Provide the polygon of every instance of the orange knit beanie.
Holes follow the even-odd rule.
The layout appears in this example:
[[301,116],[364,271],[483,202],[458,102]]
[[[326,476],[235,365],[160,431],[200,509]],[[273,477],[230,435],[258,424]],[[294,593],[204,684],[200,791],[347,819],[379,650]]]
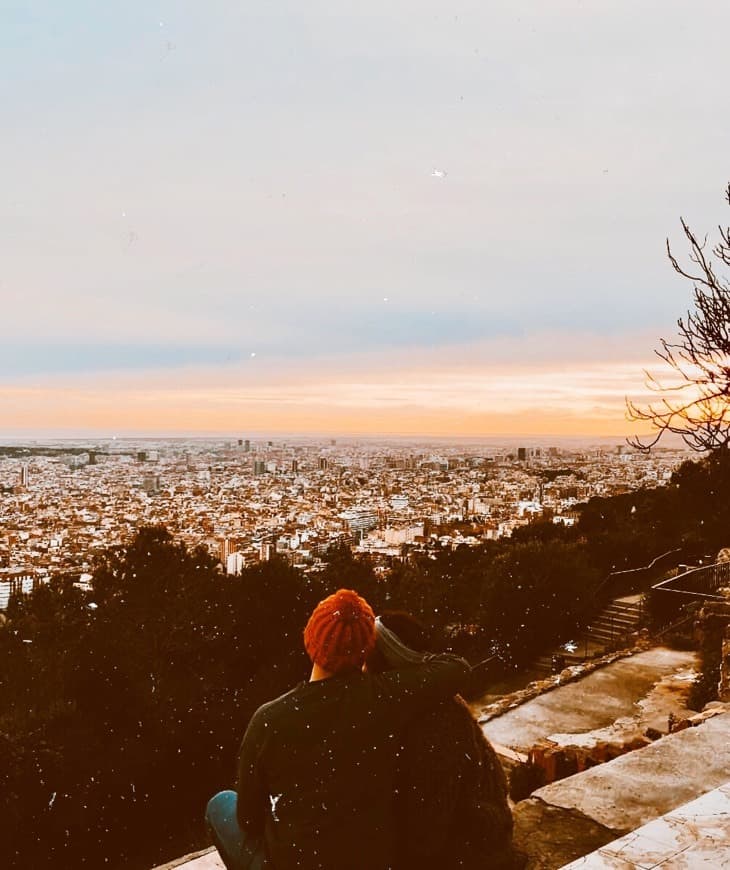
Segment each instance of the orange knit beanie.
[[374,614],[368,603],[353,590],[341,589],[320,602],[312,614],[304,631],[304,646],[311,660],[325,670],[334,674],[349,668],[360,668],[375,642]]

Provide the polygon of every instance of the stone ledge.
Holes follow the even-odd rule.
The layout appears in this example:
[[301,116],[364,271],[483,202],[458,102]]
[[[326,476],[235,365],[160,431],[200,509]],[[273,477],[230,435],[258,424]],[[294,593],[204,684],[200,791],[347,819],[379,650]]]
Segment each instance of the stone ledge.
[[619,866],[628,870],[641,870],[648,867],[655,868],[730,867],[730,782],[683,805],[616,840],[610,842],[565,866],[565,870],[598,870]]
[[[730,713],[709,719],[699,726],[668,735],[640,752],[627,754],[607,763],[541,788],[514,809],[516,845],[530,856],[529,870],[555,870],[590,853],[600,851],[615,839],[624,837],[662,816],[673,817],[683,805],[695,802],[714,789],[728,791],[727,777],[730,766]],[[594,863],[574,865],[595,868],[621,867],[632,870],[633,865],[603,856],[591,858]],[[705,865],[716,867],[724,866],[716,862]]]
[[604,826],[577,810],[553,806],[536,797],[531,797],[515,805],[514,814],[514,846],[528,855],[528,870],[554,870],[615,840],[619,833]]
[[165,864],[157,866],[152,870],[176,870],[176,868],[184,868],[184,870],[225,870],[225,867],[214,846],[209,848],[181,857]]
[[606,763],[541,788],[532,795],[554,806],[578,810],[607,828],[625,834],[687,802],[726,783],[730,766],[730,713],[711,718],[700,726],[668,735],[640,751],[626,754]]

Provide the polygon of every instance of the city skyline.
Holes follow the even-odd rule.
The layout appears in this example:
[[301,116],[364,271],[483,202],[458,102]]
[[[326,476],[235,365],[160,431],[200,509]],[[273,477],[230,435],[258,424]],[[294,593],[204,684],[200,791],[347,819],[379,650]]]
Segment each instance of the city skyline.
[[0,436],[282,433],[390,436],[625,436],[642,430],[624,419],[624,398],[645,399],[644,373],[660,336],[669,337],[691,302],[691,286],[673,273],[662,248],[667,235],[681,258],[680,214],[702,235],[723,220],[729,131],[721,125],[728,7],[717,0],[602,4],[588,8],[577,2],[508,4],[373,2],[363,9],[343,3],[215,4],[211,9],[168,2],[93,9],[75,0],[59,9],[47,0],[32,8],[11,1],[1,11],[4,134],[0,149],[6,176],[0,207],[0,299],[4,332],[0,356]]

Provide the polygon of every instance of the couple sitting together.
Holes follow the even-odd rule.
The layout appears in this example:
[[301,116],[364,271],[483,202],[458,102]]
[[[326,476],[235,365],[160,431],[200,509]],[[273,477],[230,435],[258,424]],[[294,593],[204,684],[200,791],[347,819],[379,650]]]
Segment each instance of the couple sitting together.
[[228,870],[306,868],[326,870],[404,870],[411,868],[511,868],[516,865],[512,848],[512,818],[507,799],[505,777],[495,753],[458,693],[468,688],[470,666],[458,656],[424,654],[426,645],[420,624],[407,614],[387,613],[376,619],[368,603],[353,591],[342,589],[319,603],[304,629],[304,645],[313,665],[310,678],[281,697],[260,707],[249,722],[240,750],[237,790],[218,793],[208,804],[206,822]]

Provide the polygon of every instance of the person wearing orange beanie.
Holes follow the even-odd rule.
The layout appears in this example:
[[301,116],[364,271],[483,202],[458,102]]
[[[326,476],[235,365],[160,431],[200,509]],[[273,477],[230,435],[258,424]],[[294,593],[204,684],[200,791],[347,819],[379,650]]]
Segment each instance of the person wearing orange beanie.
[[305,648],[313,664],[331,676],[351,668],[360,669],[375,645],[375,616],[367,601],[351,590],[341,589],[320,602],[312,614],[304,631]]
[[369,604],[353,590],[341,589],[318,603],[304,630],[304,645],[312,664],[309,680],[259,708],[250,720],[239,753],[237,791],[220,792],[208,804],[206,820],[221,857],[229,870],[306,868],[316,870],[390,870],[395,859],[394,796],[398,733],[411,721],[436,703],[464,690],[471,669],[464,660],[452,655],[415,655],[407,666],[381,674],[363,673],[362,666],[375,644],[375,617]]

